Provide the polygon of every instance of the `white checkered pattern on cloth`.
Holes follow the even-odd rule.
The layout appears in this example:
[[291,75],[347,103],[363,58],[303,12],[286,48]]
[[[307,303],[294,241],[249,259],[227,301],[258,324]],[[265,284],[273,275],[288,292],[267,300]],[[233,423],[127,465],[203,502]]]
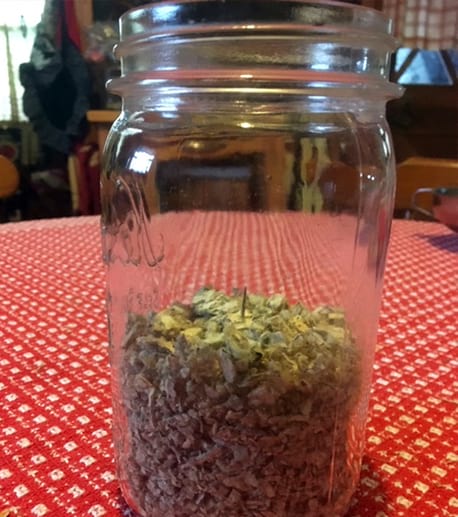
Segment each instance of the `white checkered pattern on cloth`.
[[403,47],[435,50],[456,48],[458,44],[458,0],[384,0],[383,12],[394,21],[394,34],[400,41]]
[[[105,277],[101,257],[99,224],[96,217],[0,225],[0,513],[7,508],[16,508],[11,517],[119,517],[132,515],[121,499],[115,474],[111,433],[111,404],[105,309]],[[458,418],[456,401],[458,296],[458,236],[439,224],[395,220],[389,253],[368,423],[360,484],[347,517],[450,517],[458,515],[456,433]],[[271,228],[272,238],[288,239],[302,231]],[[188,246],[179,252],[204,257],[206,248]],[[293,280],[300,273],[292,269]],[[213,239],[223,238],[213,231]]]
[[[235,288],[242,290],[246,287],[249,292],[270,295],[276,293],[286,294],[291,302],[301,301],[311,307],[321,304],[340,304],[343,280],[347,280],[352,268],[354,239],[357,219],[346,216],[330,217],[319,214],[263,214],[235,212],[191,212],[187,213],[169,213],[155,217],[148,232],[152,248],[158,253],[161,248],[161,235],[163,240],[164,259],[159,266],[159,306],[153,306],[157,310],[175,301],[189,303],[196,291],[205,286],[211,286],[229,293]],[[126,259],[126,250],[137,247],[119,240],[116,245],[114,253]],[[142,285],[140,278],[148,274],[151,269],[146,266],[141,270],[138,285]]]

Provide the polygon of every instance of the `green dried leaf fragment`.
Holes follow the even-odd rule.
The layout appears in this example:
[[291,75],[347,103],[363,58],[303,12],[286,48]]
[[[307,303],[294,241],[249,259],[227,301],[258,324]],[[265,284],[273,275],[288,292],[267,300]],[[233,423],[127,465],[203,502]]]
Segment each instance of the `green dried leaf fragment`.
[[287,307],[287,303],[285,297],[277,294],[272,296],[267,300],[267,306],[273,310],[273,311],[278,312]]
[[203,327],[194,326],[193,327],[189,327],[185,329],[181,332],[185,338],[189,341],[190,340],[194,340],[199,337],[203,335],[204,331]]

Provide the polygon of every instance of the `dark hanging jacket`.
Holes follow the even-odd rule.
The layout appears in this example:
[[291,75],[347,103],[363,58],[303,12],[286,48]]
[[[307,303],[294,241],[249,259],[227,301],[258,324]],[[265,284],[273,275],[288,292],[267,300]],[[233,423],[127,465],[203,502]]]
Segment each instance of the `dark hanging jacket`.
[[70,154],[74,143],[82,134],[86,119],[86,112],[89,107],[89,98],[90,84],[88,70],[82,55],[79,31],[74,8],[74,0],[46,0],[44,12],[37,28],[37,33],[32,50],[30,62],[20,65],[20,80],[24,87],[23,108],[39,137],[41,143],[65,154]]

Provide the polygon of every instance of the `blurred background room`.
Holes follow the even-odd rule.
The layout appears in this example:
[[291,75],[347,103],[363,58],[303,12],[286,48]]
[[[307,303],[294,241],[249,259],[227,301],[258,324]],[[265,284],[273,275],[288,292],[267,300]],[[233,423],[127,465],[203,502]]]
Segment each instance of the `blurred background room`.
[[[117,118],[121,101],[105,91],[106,80],[121,74],[112,50],[118,38],[117,18],[128,9],[147,3],[141,0],[0,0],[0,222],[96,214],[100,212],[99,190],[100,156],[110,124]],[[398,170],[398,189],[396,201],[396,216],[412,218],[411,200],[414,190],[423,187],[458,186],[458,41],[458,2],[453,0],[360,0],[351,2],[381,10],[393,19],[399,47],[392,60],[391,80],[405,86],[405,96],[388,104],[388,117],[394,141]],[[302,148],[301,163],[308,164],[315,159],[316,149]]]

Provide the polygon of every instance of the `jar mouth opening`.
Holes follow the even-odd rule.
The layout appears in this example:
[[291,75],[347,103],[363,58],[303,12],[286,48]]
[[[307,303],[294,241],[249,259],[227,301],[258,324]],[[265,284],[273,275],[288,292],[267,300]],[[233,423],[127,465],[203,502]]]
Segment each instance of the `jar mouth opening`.
[[146,35],[166,36],[171,34],[201,31],[205,32],[210,26],[212,30],[228,29],[246,34],[250,32],[275,28],[279,30],[289,31],[294,28],[305,33],[315,30],[329,31],[333,28],[344,27],[381,34],[391,34],[392,22],[382,12],[362,6],[330,0],[235,0],[180,0],[176,1],[160,1],[127,11],[120,19],[120,43]]
[[147,87],[151,88],[169,82],[172,86],[200,81],[200,86],[227,87],[227,82],[238,83],[238,88],[253,87],[267,88],[269,82],[289,91],[301,84],[304,89],[335,89],[339,92],[372,89],[379,98],[391,98],[399,96],[402,89],[388,82],[390,56],[397,46],[391,34],[391,22],[383,13],[368,8],[330,0],[205,0],[179,0],[175,1],[160,1],[128,11],[120,19],[120,41],[115,52],[121,63],[121,78],[110,81],[107,88],[116,93]]

